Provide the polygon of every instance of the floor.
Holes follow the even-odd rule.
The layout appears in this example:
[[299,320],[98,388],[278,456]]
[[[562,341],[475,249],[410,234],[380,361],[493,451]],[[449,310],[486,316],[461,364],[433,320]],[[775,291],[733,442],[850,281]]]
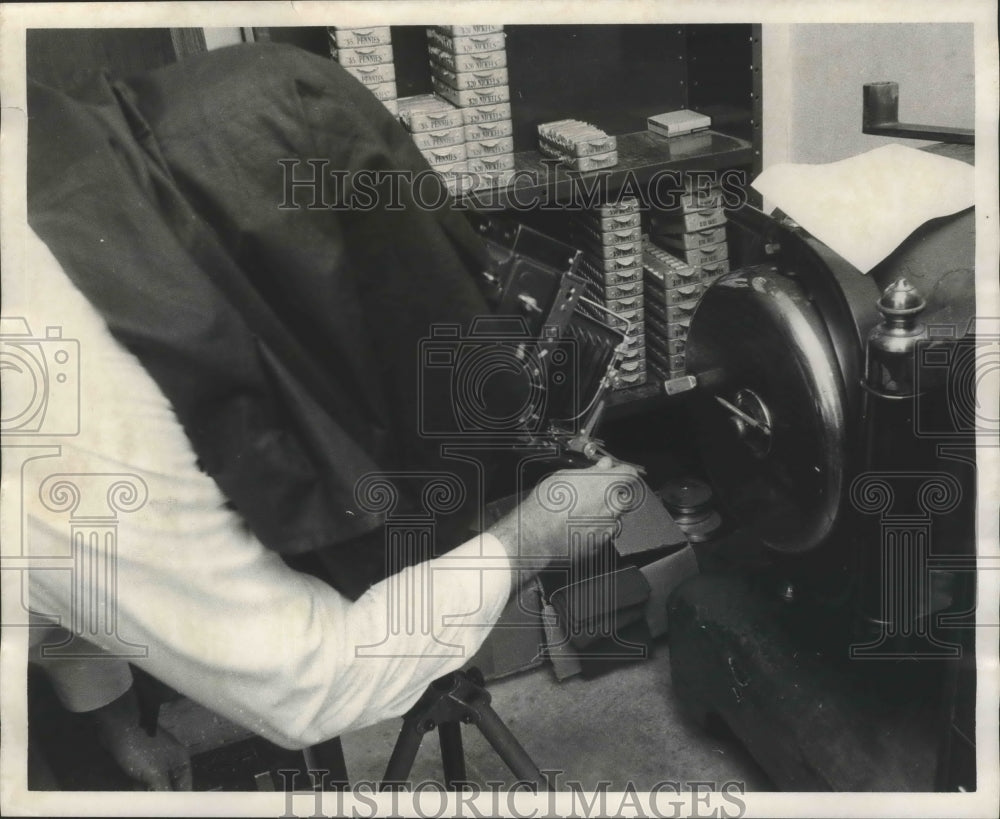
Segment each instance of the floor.
[[[650,659],[626,664],[590,680],[577,676],[558,682],[549,665],[488,683],[493,707],[540,768],[558,772],[554,786],[562,791],[579,781],[583,790],[594,790],[604,781],[613,792],[630,784],[642,792],[661,782],[675,782],[686,791],[691,781],[742,782],[747,792],[772,789],[766,776],[733,738],[713,734],[690,720],[672,691],[667,647],[658,642]],[[86,721],[52,706],[52,695],[42,679],[33,676],[31,726],[61,788],[69,790],[120,790],[132,787],[89,735]],[[203,775],[201,789],[254,790],[254,767],[263,768],[246,749],[249,733],[183,697],[163,704],[159,720],[201,760],[210,760],[212,773]],[[342,737],[350,781],[381,781],[402,720],[391,720]],[[516,781],[480,733],[472,726],[462,727],[468,779],[486,788]],[[436,731],[425,736],[411,773],[411,783],[442,779],[442,768]],[[33,787],[49,788],[39,780]]]
[[[770,782],[741,746],[730,737],[715,735],[690,720],[671,690],[668,648],[658,643],[651,658],[624,665],[592,679],[574,677],[558,682],[548,665],[487,684],[493,707],[540,768],[559,771],[555,787],[566,790],[575,781],[588,791],[607,781],[611,790],[624,789],[628,783],[643,792],[664,781],[679,783],[683,790],[690,781],[742,782],[747,791],[770,790]],[[244,737],[245,733],[185,699],[165,705],[160,720],[197,754]],[[393,719],[344,736],[342,740],[350,781],[380,782],[402,722]],[[516,780],[477,729],[466,725],[462,730],[468,779],[486,788],[492,782],[512,783]],[[442,780],[439,746],[435,731],[425,736],[411,773],[411,783]]]
[[[663,781],[686,783],[693,781],[744,782],[747,790],[770,790],[769,782],[742,747],[730,739],[713,737],[702,727],[690,721],[671,690],[667,646],[659,646],[651,659],[626,665],[594,679],[570,678],[558,683],[548,666],[488,684],[494,708],[541,769],[562,771],[556,787],[563,790],[572,781],[580,782],[585,790],[595,790],[600,782],[609,782],[609,790],[622,790],[629,783],[642,792]],[[391,721],[343,738],[347,767],[352,779],[380,779],[398,730],[398,723]],[[463,728],[468,778],[483,785],[489,781],[515,781],[489,745],[475,729]],[[436,737],[427,735],[413,769],[413,782],[441,778],[441,766]]]

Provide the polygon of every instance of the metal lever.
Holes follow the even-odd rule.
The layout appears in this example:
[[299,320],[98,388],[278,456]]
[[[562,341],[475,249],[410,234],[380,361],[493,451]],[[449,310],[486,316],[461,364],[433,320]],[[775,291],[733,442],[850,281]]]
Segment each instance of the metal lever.
[[766,434],[770,435],[771,431],[770,427],[758,421],[728,401],[719,396],[715,396],[716,400],[728,410],[744,422]]

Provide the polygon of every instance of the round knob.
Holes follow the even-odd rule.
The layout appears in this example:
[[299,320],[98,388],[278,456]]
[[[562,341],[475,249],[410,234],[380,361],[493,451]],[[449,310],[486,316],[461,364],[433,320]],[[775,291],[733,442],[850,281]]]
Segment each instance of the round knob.
[[877,303],[878,310],[888,318],[902,318],[916,315],[926,307],[926,302],[914,286],[904,278],[899,278],[886,288]]

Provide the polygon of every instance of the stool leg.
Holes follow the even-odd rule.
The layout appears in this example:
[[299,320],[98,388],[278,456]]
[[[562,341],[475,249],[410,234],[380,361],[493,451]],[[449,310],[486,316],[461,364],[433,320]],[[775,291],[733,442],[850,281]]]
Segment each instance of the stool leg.
[[445,783],[446,787],[451,790],[457,790],[457,783],[466,781],[466,770],[460,723],[455,722],[445,722],[438,726]]
[[537,783],[540,789],[548,790],[548,781],[538,768],[510,730],[491,707],[483,702],[474,707],[478,717],[477,724],[483,735],[515,776],[520,780]]
[[405,719],[384,774],[379,790],[385,791],[395,788],[402,788],[406,783],[424,734],[416,720]]
[[310,747],[311,759],[307,756],[307,764],[314,769],[325,770],[329,772],[328,784],[331,790],[344,791],[349,788],[349,780],[346,762],[340,737],[336,737]]

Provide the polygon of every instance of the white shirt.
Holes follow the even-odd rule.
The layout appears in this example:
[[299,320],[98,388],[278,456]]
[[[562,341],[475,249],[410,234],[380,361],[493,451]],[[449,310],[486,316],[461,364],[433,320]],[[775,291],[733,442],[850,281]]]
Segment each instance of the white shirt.
[[[512,581],[509,560],[500,542],[488,534],[473,539],[444,557],[405,570],[352,602],[318,579],[293,571],[248,532],[212,480],[197,468],[194,453],[166,398],[135,358],[112,338],[102,318],[70,281],[46,246],[31,232],[25,256],[27,273],[5,281],[4,316],[25,316],[36,338],[49,326],[62,326],[62,339],[79,341],[80,432],[68,437],[25,436],[26,443],[58,445],[59,455],[22,463],[16,475],[4,457],[5,481],[21,482],[26,551],[40,568],[29,570],[30,602],[36,611],[69,626],[74,609],[73,582],[85,577],[79,566],[102,566],[101,561],[72,564],[71,531],[89,532],[94,515],[108,515],[108,486],[122,476],[138,495],[125,499],[101,532],[117,540],[116,610],[87,611],[78,622],[117,623],[117,632],[84,635],[111,654],[125,646],[148,647],[146,658],[127,658],[196,701],[287,748],[302,747],[405,712],[432,680],[461,666],[482,643],[509,597]],[[69,511],[52,500],[59,474],[81,491],[80,503]],[[426,604],[429,620],[403,621],[390,631],[390,604],[400,599],[406,612],[419,613]],[[23,379],[4,378],[12,401]]]

